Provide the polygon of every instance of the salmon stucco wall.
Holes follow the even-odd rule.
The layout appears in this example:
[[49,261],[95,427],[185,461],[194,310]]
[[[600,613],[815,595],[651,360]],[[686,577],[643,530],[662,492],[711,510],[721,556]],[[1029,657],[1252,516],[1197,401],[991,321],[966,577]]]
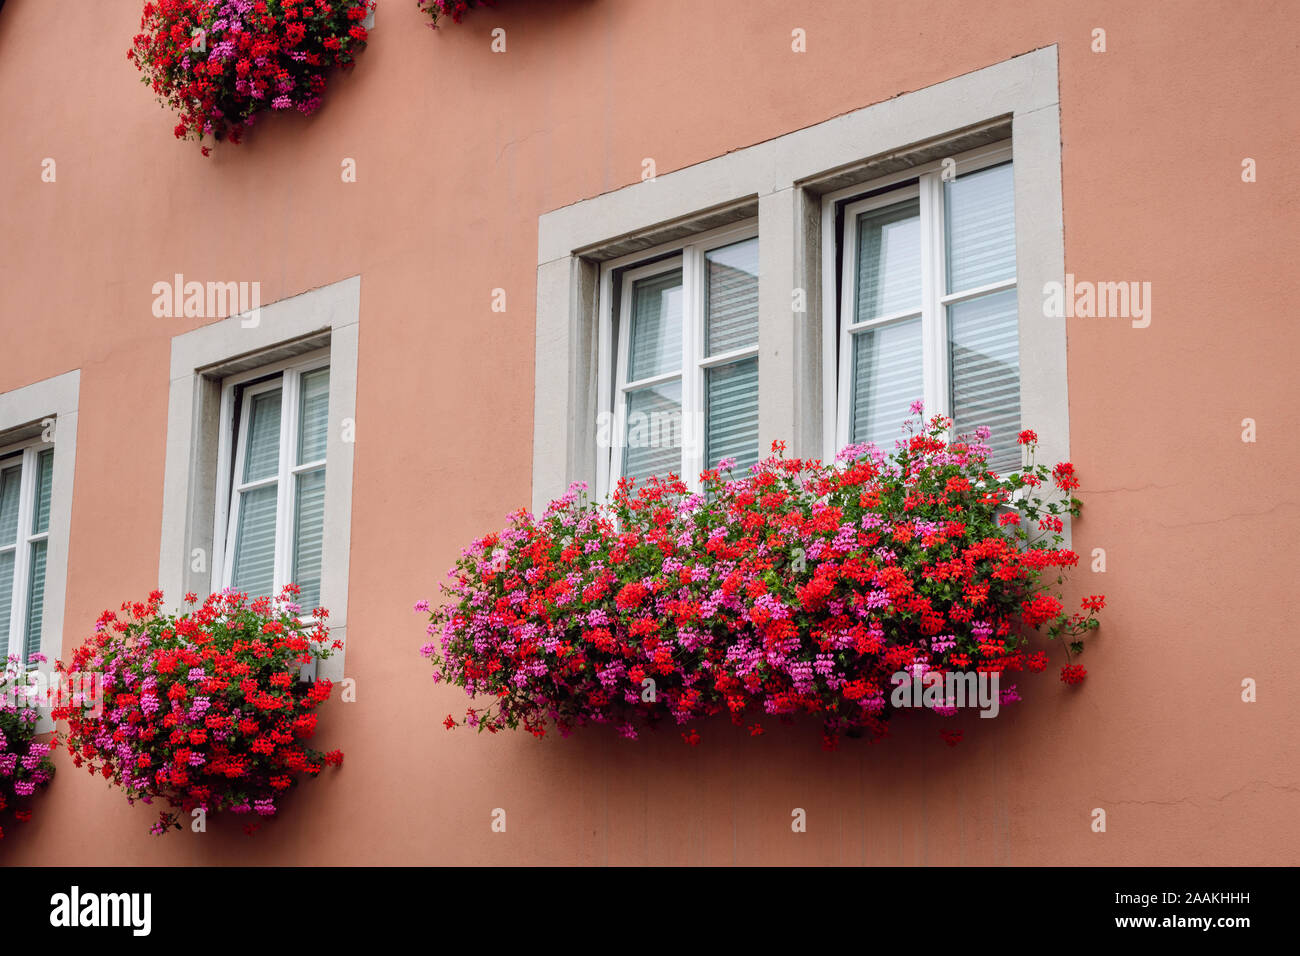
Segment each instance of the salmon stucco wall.
[[[64,632],[65,652],[90,633],[99,611],[142,596],[157,584],[171,339],[202,321],[152,315],[152,284],[174,276],[259,282],[266,303],[357,275],[362,279],[346,675],[356,681],[357,702],[327,705],[317,740],[346,751],[346,764],[295,792],[280,819],[249,839],[232,820],[154,840],[146,831],[155,814],[72,767],[65,756],[35,818],[0,844],[4,864],[465,863],[1264,864],[1297,860],[1297,701],[1293,681],[1297,445],[1293,362],[1300,340],[1288,295],[1296,274],[1297,7],[1294,3],[844,0],[799,4],[769,0],[510,0],[431,32],[412,1],[380,0],[371,41],[352,73],[334,79],[318,116],[279,115],[208,159],[180,141],[125,56],[142,4],[8,1],[0,12],[0,335],[0,392],[80,368],[80,400]],[[665,173],[1053,44],[1058,48],[1066,270],[1082,279],[1151,282],[1152,321],[1068,319],[1069,438],[1086,508],[1072,539],[1084,559],[1066,595],[1105,592],[1108,603],[1082,688],[1066,688],[1049,673],[1024,681],[1024,701],[947,748],[928,719],[900,721],[889,740],[823,752],[815,722],[774,725],[758,740],[719,720],[693,749],[671,731],[628,742],[598,727],[564,738],[446,732],[441,718],[466,706],[460,690],[434,685],[418,652],[425,625],[410,605],[430,597],[463,545],[530,500],[538,215],[638,181],[647,156]],[[492,28],[506,29],[507,53],[490,51]],[[807,810],[807,833],[791,832],[792,809]],[[791,29],[806,30],[807,53],[791,52]],[[1106,550],[1105,574],[1088,570],[1093,548]],[[1258,681],[1258,702],[1240,700],[1246,677]],[[1108,810],[1107,832],[1090,829],[1095,807]],[[57,160],[57,182],[41,182],[44,158]],[[1257,161],[1258,182],[1241,181],[1245,157]],[[1257,422],[1258,441],[1242,442],[1242,419]],[[507,832],[491,831],[493,809],[507,811]],[[1107,52],[1092,52],[1093,28],[1106,30]],[[505,313],[491,311],[496,288],[508,293]],[[339,176],[346,158],[356,160],[357,182]]]

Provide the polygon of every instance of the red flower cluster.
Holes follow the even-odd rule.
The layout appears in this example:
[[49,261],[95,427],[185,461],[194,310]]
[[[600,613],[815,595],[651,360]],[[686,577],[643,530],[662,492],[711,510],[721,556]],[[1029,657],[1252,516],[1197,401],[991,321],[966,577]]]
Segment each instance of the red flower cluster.
[[[841,733],[880,735],[896,706],[890,696],[896,675],[974,671],[1001,674],[1002,704],[1020,699],[1004,678],[1015,671],[1043,671],[1048,657],[1028,647],[1029,634],[1041,628],[1052,639],[1095,629],[1103,598],[1090,596],[1079,613],[1067,614],[1058,592],[1062,571],[1079,560],[1063,543],[1061,516],[1079,514],[1072,466],[1029,465],[1004,479],[990,471],[980,438],[948,440],[949,420],[938,417],[900,442],[892,457],[865,445],[846,449],[834,464],[770,456],[741,479],[706,471],[698,494],[676,478],[620,487],[608,505],[592,504],[577,485],[538,518],[520,511],[509,528],[476,541],[452,569],[447,605],[430,610],[430,641],[421,651],[434,663],[436,676],[492,703],[469,711],[464,723],[493,732],[521,726],[539,736],[552,721],[563,731],[588,722],[614,724],[624,736],[635,737],[637,724],[686,723],[721,713],[758,735],[757,716],[815,715],[824,722],[830,747]],[[687,744],[700,742],[694,728],[681,733]],[[1063,498],[1049,501],[1049,477]],[[1083,648],[1075,639],[1066,648],[1067,657]]]
[[[342,752],[320,753],[304,744],[316,731],[316,708],[330,697],[331,684],[328,680],[299,681],[300,666],[329,655],[325,609],[313,610],[314,625],[300,621],[296,585],[288,585],[278,599],[247,602],[245,595],[231,591],[211,595],[199,608],[195,594],[185,595],[189,610],[174,615],[161,612],[162,592],[152,591],[147,602],[122,604],[123,618],[107,610],[96,623],[96,634],[73,652],[70,665],[58,664],[60,672],[101,675],[101,699],[92,710],[80,702],[56,707],[52,716],[69,724],[65,742],[75,764],[124,788],[130,802],[161,798],[185,814],[193,811],[274,814],[278,798],[303,774],[313,776],[342,761]],[[180,826],[175,814],[164,813],[152,832]]]
[[295,109],[308,115],[318,110],[328,71],[335,67],[349,68],[367,41],[367,31],[361,24],[373,7],[373,0],[152,0],[144,6],[140,29],[128,54],[161,102],[180,115],[174,131],[178,138],[229,140],[236,144],[261,111]]
[[431,26],[436,28],[439,17],[450,17],[455,23],[460,23],[464,15],[472,8],[494,5],[493,0],[417,0],[417,6],[431,17],[432,21]]

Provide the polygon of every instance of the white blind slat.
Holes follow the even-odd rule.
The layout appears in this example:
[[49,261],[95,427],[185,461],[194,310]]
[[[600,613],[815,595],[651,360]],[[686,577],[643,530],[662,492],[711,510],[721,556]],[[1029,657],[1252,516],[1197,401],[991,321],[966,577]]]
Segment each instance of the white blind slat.
[[240,494],[238,522],[232,578],[232,587],[253,597],[272,596],[274,577],[277,495],[276,483]]
[[1015,277],[1016,273],[1012,165],[1007,163],[963,175],[944,184],[944,201],[947,247],[947,292],[955,293]]
[[753,238],[706,252],[707,265],[706,312],[706,355],[716,355],[756,345],[758,340],[758,238]]
[[952,404],[955,428],[959,432],[970,432],[984,424],[993,430],[986,443],[992,448],[988,462],[993,470],[1003,474],[1021,465],[1021,454],[1017,441],[1020,424],[1020,391],[1017,302],[1016,290],[1010,289],[949,306]]
[[32,535],[48,532],[52,486],[53,458],[53,449],[45,449],[38,454],[37,459],[36,499],[33,511],[33,520]]
[[21,464],[0,470],[0,546],[15,544],[17,537],[19,514],[19,502],[21,490]]
[[325,469],[320,468],[297,475],[297,500],[295,510],[295,539],[293,580],[300,588],[299,604],[308,611],[320,605],[321,570],[322,566],[325,483]]
[[325,459],[328,434],[329,368],[325,368],[306,373],[301,377],[300,414],[300,428],[297,464],[303,464]]
[[27,599],[27,612],[25,634],[24,661],[29,661],[32,655],[39,652],[43,619],[44,591],[46,575],[47,540],[43,539],[31,543],[30,548],[29,585]]
[[247,439],[246,444],[243,481],[247,482],[266,478],[277,474],[279,465],[281,402],[281,389],[255,394],[250,403],[250,422],[245,425]]
[[919,309],[922,297],[920,208],[918,199],[914,199],[858,215],[857,252],[856,321],[863,321],[880,316]]
[[680,369],[682,358],[682,271],[677,269],[663,275],[639,280],[634,284],[632,295],[632,311],[630,332],[628,381],[635,381]]
[[747,474],[749,466],[759,461],[758,418],[758,359],[752,358],[707,369],[707,466],[713,468],[724,458],[736,458],[735,475]]
[[853,376],[850,441],[854,443],[873,442],[887,452],[892,450],[894,440],[901,436],[900,427],[910,414],[910,405],[924,395],[921,329],[921,320],[917,318],[855,333],[853,337]]
[[670,472],[680,474],[682,469],[681,452],[682,433],[681,382],[676,380],[628,392],[626,404],[627,414],[622,474],[640,479],[655,475],[665,478]]
[[9,647],[10,620],[12,612],[12,603],[16,558],[16,552],[11,550],[0,554],[0,657],[7,656]]

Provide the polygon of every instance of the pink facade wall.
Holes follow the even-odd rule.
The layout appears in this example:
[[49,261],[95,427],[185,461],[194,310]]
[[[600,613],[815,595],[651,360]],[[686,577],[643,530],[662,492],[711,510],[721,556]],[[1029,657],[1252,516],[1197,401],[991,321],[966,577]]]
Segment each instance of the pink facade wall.
[[[1299,188],[1292,173],[1300,7],[1285,3],[890,2],[738,0],[513,0],[431,33],[410,1],[381,0],[370,44],[352,74],[335,80],[317,117],[280,116],[209,159],[179,141],[125,56],[141,5],[8,1],[0,15],[1,393],[79,367],[81,390],[64,636],[65,652],[87,635],[98,613],[157,584],[171,338],[199,323],[152,316],[152,283],[173,276],[260,281],[265,303],[359,274],[362,282],[347,666],[359,701],[325,707],[319,741],[347,752],[345,765],[297,791],[282,818],[249,840],[233,822],[153,840],[145,833],[154,816],[61,760],[34,821],[5,840],[0,858],[14,864],[438,863],[1265,864],[1297,859],[1297,701],[1292,678],[1296,444],[1293,357],[1300,343],[1291,305]],[[538,215],[637,181],[646,156],[664,173],[1055,43],[1059,52],[1066,270],[1086,279],[1151,281],[1154,321],[1068,320],[1070,439],[1086,511],[1073,532],[1076,551],[1106,548],[1108,573],[1076,572],[1069,596],[1105,591],[1109,601],[1081,689],[1064,688],[1049,672],[1026,683],[1024,702],[947,748],[929,718],[899,722],[889,740],[823,752],[815,723],[773,728],[756,740],[720,720],[694,749],[669,732],[628,743],[599,728],[566,739],[444,731],[440,718],[465,706],[460,690],[433,685],[418,651],[424,626],[410,604],[434,591],[461,546],[530,500]],[[507,28],[508,53],[489,52],[492,27]],[[791,833],[792,808],[807,809],[808,833]],[[790,52],[792,28],[807,30],[808,53]],[[1259,681],[1258,703],[1240,701],[1244,677]],[[339,181],[344,157],[357,160],[358,183]],[[1106,29],[1108,53],[1090,51],[1092,28]],[[1258,183],[1241,182],[1242,158],[1257,160]],[[490,311],[492,289],[507,289],[508,312]],[[1108,810],[1107,833],[1089,829],[1094,807]],[[57,160],[58,182],[40,182],[44,157]],[[507,833],[490,831],[492,809],[508,811]],[[1258,422],[1258,442],[1240,440],[1245,417]]]

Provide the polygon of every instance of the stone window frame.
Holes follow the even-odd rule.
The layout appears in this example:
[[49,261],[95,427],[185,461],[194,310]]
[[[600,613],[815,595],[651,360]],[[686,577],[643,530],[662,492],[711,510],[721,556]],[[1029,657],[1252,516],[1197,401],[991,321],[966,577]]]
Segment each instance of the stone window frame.
[[[760,241],[759,322],[759,441],[763,450],[774,440],[786,440],[791,455],[820,458],[833,456],[833,423],[827,421],[833,387],[834,349],[824,330],[835,320],[834,234],[826,196],[1009,138],[1015,165],[1015,212],[1021,372],[1022,426],[1040,431],[1040,461],[1067,460],[1069,453],[1065,320],[1044,317],[1042,288],[1065,277],[1057,48],[1053,44],[992,65],[667,174],[547,212],[539,217],[536,325],[532,505],[537,512],[577,480],[599,491],[597,433],[604,373],[600,349],[601,264],[756,216]],[[805,312],[794,312],[795,290],[803,290]]]
[[[0,448],[36,441],[54,450],[40,644],[39,652],[48,659],[35,669],[47,674],[52,672],[53,662],[62,655],[62,641],[67,589],[70,532],[75,472],[80,370],[74,370],[0,394]],[[51,729],[47,718],[43,718],[40,729]]]
[[[327,446],[321,604],[330,611],[330,638],[346,642],[355,441],[342,423],[355,419],[361,277],[355,276],[261,307],[255,324],[250,317],[235,315],[172,338],[159,581],[167,607],[177,608],[186,592],[208,595],[215,579],[213,566],[222,428],[223,382],[231,376],[328,348],[330,370],[329,437]],[[343,675],[343,652],[320,663],[319,675],[336,681]]]

